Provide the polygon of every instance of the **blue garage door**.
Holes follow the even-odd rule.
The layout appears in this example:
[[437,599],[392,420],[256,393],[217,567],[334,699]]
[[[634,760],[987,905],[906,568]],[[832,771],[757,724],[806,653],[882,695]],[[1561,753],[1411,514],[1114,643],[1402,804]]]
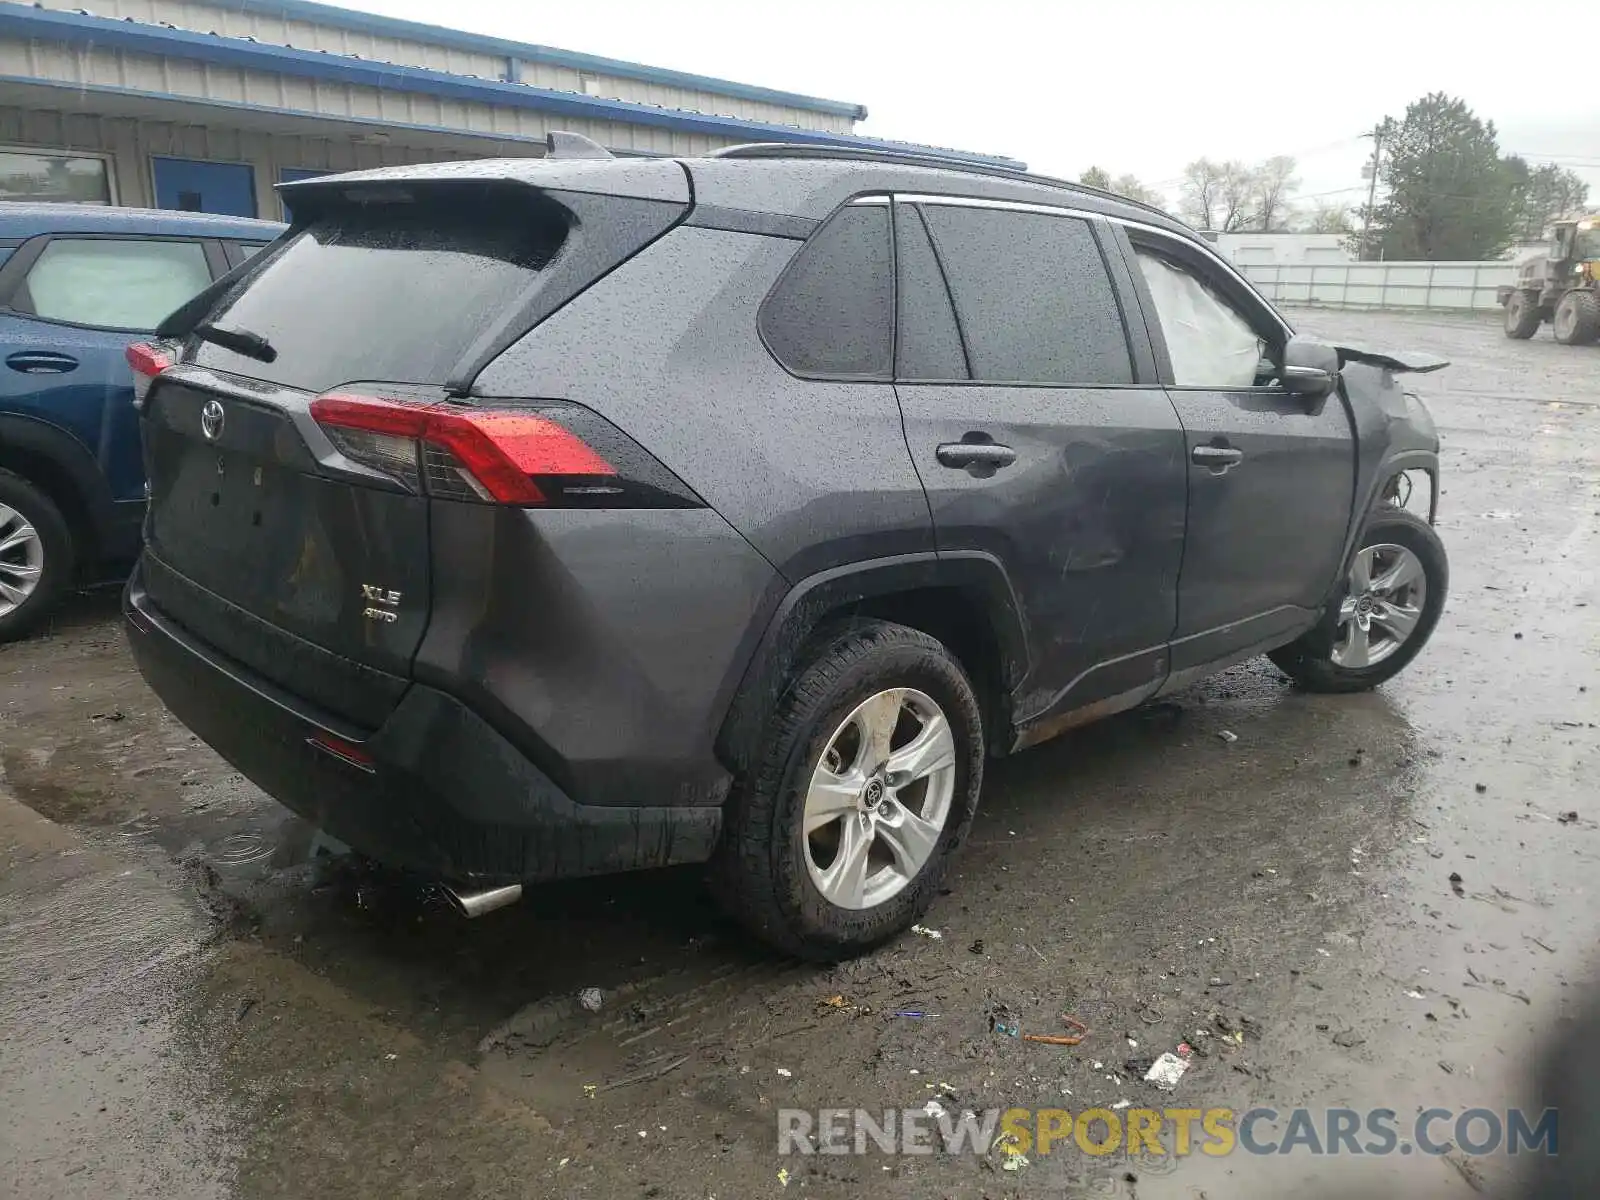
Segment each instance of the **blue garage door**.
[[257,216],[253,171],[249,165],[160,157],[153,158],[156,204],[158,208],[249,217]]

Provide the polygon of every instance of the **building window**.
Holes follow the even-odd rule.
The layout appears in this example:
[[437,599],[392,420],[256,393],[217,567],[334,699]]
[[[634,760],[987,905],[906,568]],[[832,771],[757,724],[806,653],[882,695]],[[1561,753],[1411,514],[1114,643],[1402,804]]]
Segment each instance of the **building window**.
[[597,76],[588,72],[580,72],[579,78],[581,91],[588,96],[601,97],[605,96],[605,89],[601,79]]
[[0,201],[69,202],[109,205],[113,200],[108,162],[104,157],[9,149],[0,151]]

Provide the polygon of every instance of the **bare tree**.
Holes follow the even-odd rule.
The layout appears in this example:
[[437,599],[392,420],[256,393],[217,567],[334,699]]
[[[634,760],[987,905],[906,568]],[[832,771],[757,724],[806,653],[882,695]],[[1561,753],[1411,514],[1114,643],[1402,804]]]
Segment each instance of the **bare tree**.
[[1252,223],[1256,228],[1266,231],[1287,229],[1292,213],[1290,197],[1300,183],[1295,174],[1296,161],[1290,156],[1276,156],[1266,160],[1251,172],[1254,212]]
[[1298,223],[1302,232],[1330,234],[1352,234],[1355,229],[1352,210],[1344,205],[1328,201],[1321,201],[1314,204],[1308,212],[1304,214]]
[[1219,182],[1218,229],[1223,232],[1235,232],[1250,228],[1255,220],[1256,191],[1255,172],[1238,159],[1221,164]]
[[1156,190],[1144,184],[1134,174],[1122,174],[1112,183],[1110,190],[1131,200],[1157,207],[1164,207],[1164,197]]
[[1132,200],[1162,208],[1164,199],[1160,193],[1144,184],[1133,174],[1125,173],[1113,179],[1108,171],[1097,166],[1091,166],[1080,175],[1079,182],[1087,186],[1126,197]]
[[1200,158],[1184,166],[1181,190],[1180,212],[1184,220],[1197,229],[1212,230],[1217,228],[1216,217],[1221,198],[1222,178],[1222,166],[1206,158]]

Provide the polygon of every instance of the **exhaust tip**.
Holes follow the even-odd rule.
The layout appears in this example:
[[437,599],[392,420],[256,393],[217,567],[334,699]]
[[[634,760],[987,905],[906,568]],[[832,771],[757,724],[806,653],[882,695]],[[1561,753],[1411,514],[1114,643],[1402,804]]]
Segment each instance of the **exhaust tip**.
[[448,885],[441,885],[441,890],[455,909],[467,918],[476,918],[494,910],[514,904],[521,899],[524,887],[520,884],[511,884],[486,890],[462,892]]

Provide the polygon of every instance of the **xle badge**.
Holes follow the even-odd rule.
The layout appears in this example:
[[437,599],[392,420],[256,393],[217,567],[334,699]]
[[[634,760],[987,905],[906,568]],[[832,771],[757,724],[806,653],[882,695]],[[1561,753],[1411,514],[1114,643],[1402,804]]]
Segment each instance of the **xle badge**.
[[389,623],[397,622],[398,615],[395,610],[401,599],[401,593],[372,584],[361,584],[362,596],[367,604],[362,613],[365,619]]

